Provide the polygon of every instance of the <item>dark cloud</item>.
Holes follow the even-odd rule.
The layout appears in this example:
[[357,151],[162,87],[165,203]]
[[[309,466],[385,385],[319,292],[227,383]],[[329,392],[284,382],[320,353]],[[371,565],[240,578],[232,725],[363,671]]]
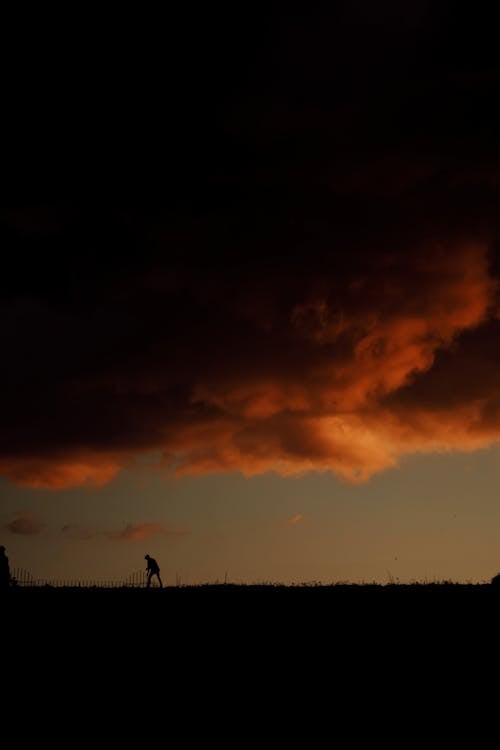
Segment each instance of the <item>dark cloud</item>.
[[44,525],[35,513],[18,513],[15,518],[8,522],[5,526],[11,533],[21,535],[36,535],[40,533]]
[[0,474],[33,488],[106,483],[142,452],[163,451],[167,467],[181,472],[330,470],[356,481],[394,464],[405,452],[477,448],[500,437],[495,355],[498,327],[500,145],[498,95],[500,72],[494,26],[447,3],[340,3],[328,11],[285,13],[209,15],[196,25],[179,11],[165,32],[170,41],[148,38],[148,52],[135,72],[127,53],[114,73],[106,66],[74,77],[62,122],[60,108],[43,107],[59,123],[53,133],[41,123],[26,151],[19,131],[14,135],[15,171],[6,168],[0,218],[3,269],[0,278],[1,411]]

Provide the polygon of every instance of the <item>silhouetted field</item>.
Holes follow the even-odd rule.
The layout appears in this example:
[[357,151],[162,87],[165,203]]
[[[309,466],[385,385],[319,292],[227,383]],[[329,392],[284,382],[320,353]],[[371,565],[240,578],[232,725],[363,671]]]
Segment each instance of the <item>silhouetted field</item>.
[[171,706],[210,705],[218,710],[240,705],[243,693],[259,715],[265,706],[277,708],[278,692],[288,695],[290,715],[321,686],[322,701],[334,694],[337,709],[341,700],[357,707],[377,704],[391,712],[402,700],[411,709],[409,695],[422,693],[429,704],[441,705],[443,688],[462,690],[466,674],[469,688],[495,652],[500,612],[500,589],[488,584],[424,584],[297,586],[227,584],[146,589],[62,588],[43,587],[10,589],[2,599],[4,652],[11,660],[9,682],[28,676],[32,684],[57,676],[63,694],[66,684],[91,685],[90,705],[106,705],[111,687],[125,702],[148,691],[148,685],[158,682]]
[[335,599],[349,597],[359,600],[376,597],[387,601],[402,597],[452,597],[457,598],[474,596],[483,598],[500,596],[500,582],[490,583],[457,583],[444,581],[438,582],[389,583],[385,584],[371,583],[334,583],[330,584],[308,583],[291,585],[267,583],[249,584],[223,583],[211,583],[196,585],[166,586],[162,589],[155,585],[148,589],[144,586],[110,585],[61,585],[13,586],[5,594],[12,601],[28,601],[38,599],[52,599],[68,597],[96,598],[102,601],[138,597],[157,603],[172,599],[193,601],[216,597],[219,601],[223,599],[253,600],[263,598],[267,600],[296,601],[306,599],[310,601],[331,601]]
[[467,621],[490,623],[500,609],[500,587],[489,584],[444,583],[299,585],[292,586],[265,584],[258,585],[214,584],[146,589],[142,588],[26,587],[10,589],[4,596],[4,608],[12,622],[25,623],[37,618],[46,621],[62,619],[67,628],[102,627],[112,623],[123,635],[142,621],[160,623],[163,629],[177,630],[181,638],[190,627],[212,628],[215,635],[226,630],[229,623],[242,628],[270,628],[279,622],[293,629],[300,622],[304,629],[345,628],[346,636],[359,627],[382,628],[397,623],[412,629],[432,622],[434,628],[447,625],[458,628]]
[[134,602],[157,610],[182,605],[204,606],[208,603],[224,608],[236,604],[257,606],[298,605],[306,604],[327,607],[350,603],[367,604],[377,603],[382,606],[405,603],[425,604],[487,602],[500,602],[500,586],[489,583],[416,582],[407,584],[392,583],[386,584],[369,583],[357,584],[342,583],[334,584],[303,584],[293,585],[271,584],[237,584],[229,583],[156,587],[151,588],[119,586],[46,585],[14,587],[5,592],[3,598],[14,611],[17,607],[82,603],[89,607],[123,604]]

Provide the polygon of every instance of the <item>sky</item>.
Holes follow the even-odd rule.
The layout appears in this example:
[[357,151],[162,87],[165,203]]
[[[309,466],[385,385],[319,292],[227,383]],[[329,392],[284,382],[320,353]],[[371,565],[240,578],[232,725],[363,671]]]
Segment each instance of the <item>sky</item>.
[[144,554],[158,558],[166,583],[392,581],[432,580],[485,581],[500,571],[500,505],[497,501],[500,413],[499,92],[500,68],[493,20],[444,2],[359,2],[297,12],[271,3],[265,15],[248,6],[177,10],[161,18],[66,19],[66,34],[41,35],[36,23],[15,25],[5,53],[9,74],[4,100],[6,119],[0,192],[0,350],[0,537],[14,569],[27,569],[35,579],[125,579],[144,568]]

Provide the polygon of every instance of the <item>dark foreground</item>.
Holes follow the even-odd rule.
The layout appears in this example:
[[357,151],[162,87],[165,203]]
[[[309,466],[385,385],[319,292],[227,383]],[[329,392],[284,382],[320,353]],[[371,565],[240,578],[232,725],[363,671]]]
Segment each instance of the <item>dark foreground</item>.
[[17,633],[34,628],[39,632],[45,628],[49,636],[105,640],[111,638],[113,643],[121,639],[132,645],[138,638],[182,643],[192,638],[198,642],[204,638],[226,644],[239,637],[256,639],[297,637],[304,646],[304,638],[308,639],[308,647],[312,647],[315,640],[341,635],[347,641],[358,638],[366,642],[373,635],[396,638],[400,633],[422,638],[429,634],[446,636],[478,630],[486,634],[490,627],[499,625],[500,587],[489,584],[439,584],[357,585],[353,584],[288,586],[272,585],[238,585],[230,584],[143,589],[125,588],[57,588],[47,587],[11,589],[2,596],[3,620]]
[[[500,590],[491,585],[431,584],[427,585],[247,586],[228,585],[155,589],[114,589],[42,588],[9,590],[2,598],[3,683],[26,719],[24,703],[47,702],[46,717],[63,707],[72,714],[79,732],[89,723],[107,722],[113,735],[118,728],[127,735],[131,722],[183,736],[187,745],[195,734],[225,739],[229,748],[261,747],[270,722],[280,738],[286,732],[289,745],[302,730],[304,747],[322,746],[322,739],[310,740],[311,731],[340,733],[351,740],[335,744],[357,748],[356,736],[362,731],[379,738],[393,731],[398,749],[412,746],[408,739],[418,727],[435,727],[436,716],[450,732],[447,704],[453,706],[455,730],[470,711],[471,700],[483,701],[492,677],[498,674],[496,651],[500,630]],[[401,743],[400,726],[403,715],[407,717]],[[257,735],[249,745],[245,739],[249,731]],[[467,703],[462,715],[460,701]]]
[[3,597],[2,607],[5,654],[17,652],[17,658],[31,663],[40,660],[65,668],[114,665],[113,676],[122,669],[155,673],[158,668],[182,673],[187,663],[195,663],[197,672],[213,674],[224,668],[278,670],[279,674],[295,665],[315,666],[337,674],[346,667],[353,673],[371,663],[380,676],[392,668],[404,670],[425,663],[462,665],[468,659],[483,665],[496,657],[500,628],[500,588],[489,584],[443,584],[399,585],[263,586],[215,585],[158,589],[12,588]]

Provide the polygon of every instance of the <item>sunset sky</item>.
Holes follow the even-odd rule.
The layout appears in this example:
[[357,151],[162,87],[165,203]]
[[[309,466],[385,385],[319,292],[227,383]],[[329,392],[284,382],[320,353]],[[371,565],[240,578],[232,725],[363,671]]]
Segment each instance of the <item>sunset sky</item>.
[[206,9],[198,15],[180,10],[158,22],[123,17],[94,27],[84,42],[68,28],[55,45],[35,43],[26,30],[13,37],[1,182],[0,367],[0,536],[13,568],[26,568],[35,578],[122,579],[145,567],[144,554],[158,558],[166,584],[216,581],[268,582],[432,580],[485,581],[500,571],[500,65],[495,25],[484,15],[463,14],[452,2],[358,2],[296,13]]

